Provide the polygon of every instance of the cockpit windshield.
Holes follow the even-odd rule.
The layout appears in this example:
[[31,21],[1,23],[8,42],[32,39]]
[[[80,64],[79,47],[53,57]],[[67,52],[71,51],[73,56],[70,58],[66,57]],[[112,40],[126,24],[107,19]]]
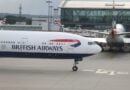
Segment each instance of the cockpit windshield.
[[97,43],[93,42],[88,42],[88,45],[95,45]]

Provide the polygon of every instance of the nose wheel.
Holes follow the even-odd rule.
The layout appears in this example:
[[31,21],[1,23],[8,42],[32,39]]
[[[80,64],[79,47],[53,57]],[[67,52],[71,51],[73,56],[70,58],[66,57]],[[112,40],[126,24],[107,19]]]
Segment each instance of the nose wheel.
[[77,71],[78,70],[77,63],[78,65],[78,60],[74,60],[74,64],[72,68],[73,71]]
[[72,69],[73,71],[77,71],[78,69],[78,67],[77,66],[73,66]]

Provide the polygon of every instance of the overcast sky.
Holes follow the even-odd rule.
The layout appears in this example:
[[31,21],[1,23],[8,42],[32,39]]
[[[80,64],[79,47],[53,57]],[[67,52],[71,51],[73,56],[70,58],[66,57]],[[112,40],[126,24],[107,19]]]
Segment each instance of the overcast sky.
[[[0,13],[19,13],[19,7],[21,3],[22,5],[22,9],[23,7],[22,12],[23,14],[27,14],[42,15],[47,15],[47,10],[48,4],[45,2],[48,0],[0,0]],[[53,4],[52,2],[54,8],[58,7],[60,3],[62,0],[52,0]]]
[[[22,12],[23,14],[27,14],[42,15],[47,15],[48,9],[47,11],[48,6],[46,2],[48,0],[0,0],[0,13],[14,13],[18,14],[19,12],[19,5],[22,4],[23,10],[22,8]],[[52,0],[54,8],[58,7],[60,3],[62,0]],[[113,1],[111,0],[96,0],[97,1]],[[114,0],[117,1],[130,1],[130,0]],[[91,1],[92,1],[92,0],[88,0]],[[95,0],[93,0],[94,2]]]

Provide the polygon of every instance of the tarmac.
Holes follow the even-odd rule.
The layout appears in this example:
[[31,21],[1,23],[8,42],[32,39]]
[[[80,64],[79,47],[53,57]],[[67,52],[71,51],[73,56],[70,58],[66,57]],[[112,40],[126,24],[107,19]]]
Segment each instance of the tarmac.
[[107,52],[103,52],[93,56],[87,57],[81,62],[78,64],[79,69],[77,72],[73,72],[72,69],[73,64],[73,60],[58,60],[42,59],[38,59],[18,58],[0,58],[0,90],[130,90],[130,53]]

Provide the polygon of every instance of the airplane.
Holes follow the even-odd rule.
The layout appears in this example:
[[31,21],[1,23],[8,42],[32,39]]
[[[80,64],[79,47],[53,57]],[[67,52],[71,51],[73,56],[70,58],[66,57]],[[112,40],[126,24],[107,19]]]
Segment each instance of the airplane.
[[130,48],[130,38],[126,38],[126,36],[130,36],[130,32],[126,32],[126,31],[123,25],[121,24],[116,24],[115,15],[114,16],[115,6],[115,0],[113,0],[113,6],[112,4],[113,8],[112,15],[113,16],[112,27],[110,30],[109,28],[109,32],[96,32],[94,33],[102,34],[108,37],[104,38],[89,38],[92,40],[98,43],[102,48],[102,50],[104,50],[104,46],[109,46],[110,49],[108,50],[114,50],[115,48],[121,50],[121,51],[127,49],[129,49],[130,52],[129,46]]
[[72,68],[73,71],[77,71],[78,69],[77,65],[79,61],[82,61],[83,57],[87,57],[98,53],[101,51],[101,47],[99,45],[92,41],[87,39],[87,38],[77,35],[63,32],[51,32],[33,31],[17,31],[1,30],[0,33],[0,57],[19,57],[36,58],[42,58],[59,59],[74,59],[74,64]]
[[130,36],[130,32],[126,32],[124,26],[121,24],[117,24],[110,30],[108,31],[110,32],[96,32],[96,33],[105,35],[107,37],[103,38],[89,38],[99,44],[102,48],[102,51],[104,51],[104,47],[108,46],[110,51],[114,50],[115,49],[119,49],[117,50],[123,51],[127,49],[129,49],[129,51],[130,51],[129,47],[130,49],[130,38],[125,37],[127,36]]

